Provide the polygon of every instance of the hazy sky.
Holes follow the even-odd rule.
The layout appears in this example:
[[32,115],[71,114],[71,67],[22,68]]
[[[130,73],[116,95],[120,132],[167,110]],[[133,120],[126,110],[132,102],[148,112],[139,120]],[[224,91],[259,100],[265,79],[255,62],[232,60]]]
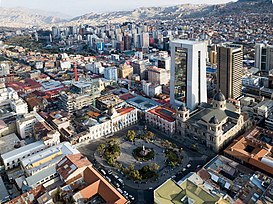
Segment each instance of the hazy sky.
[[179,4],[190,3],[204,3],[208,4],[225,3],[233,0],[231,0],[0,0],[0,4],[2,2],[2,7],[24,7],[34,9],[42,9],[40,10],[59,12],[72,16],[80,15],[91,12],[100,12],[122,10],[129,10],[137,8],[143,6],[163,6]]

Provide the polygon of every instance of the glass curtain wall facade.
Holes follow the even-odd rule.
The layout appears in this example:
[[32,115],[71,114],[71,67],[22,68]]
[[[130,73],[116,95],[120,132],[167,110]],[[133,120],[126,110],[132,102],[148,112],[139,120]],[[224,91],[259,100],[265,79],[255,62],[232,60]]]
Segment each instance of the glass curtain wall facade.
[[184,48],[179,48],[177,47],[175,51],[175,93],[174,91],[175,98],[176,100],[181,102],[186,103],[187,99],[187,92],[186,94],[187,88],[187,63],[188,53],[188,49]]

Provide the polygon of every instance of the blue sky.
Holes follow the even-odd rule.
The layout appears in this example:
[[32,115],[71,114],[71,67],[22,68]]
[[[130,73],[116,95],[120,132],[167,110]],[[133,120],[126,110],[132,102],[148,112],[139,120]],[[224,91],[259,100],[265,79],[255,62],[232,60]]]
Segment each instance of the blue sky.
[[208,4],[225,3],[233,0],[166,0],[109,0],[0,0],[0,2],[2,1],[2,7],[23,7],[27,8],[45,10],[45,11],[60,12],[71,16],[75,16],[80,15],[91,12],[102,12],[122,10],[131,10],[139,7],[146,6],[164,6],[180,4],[189,3],[204,3]]

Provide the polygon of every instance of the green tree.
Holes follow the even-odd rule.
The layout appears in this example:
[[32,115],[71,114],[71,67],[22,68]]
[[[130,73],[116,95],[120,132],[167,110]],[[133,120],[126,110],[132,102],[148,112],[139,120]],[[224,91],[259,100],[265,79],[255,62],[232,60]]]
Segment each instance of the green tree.
[[132,143],[135,139],[135,137],[136,135],[134,130],[128,130],[127,135],[127,140],[131,141]]
[[134,164],[131,164],[126,168],[130,171],[134,171],[135,169],[135,168]]
[[106,146],[106,145],[102,143],[98,145],[97,150],[100,154],[103,154],[105,150]]
[[115,144],[120,145],[120,142],[118,138],[114,138],[110,140],[109,143],[110,144]]
[[158,171],[160,169],[160,165],[156,164],[158,163],[153,163],[151,164],[150,165],[150,170],[153,171]]
[[131,175],[131,177],[135,180],[141,180],[142,178],[138,170],[133,170],[130,175]]
[[110,165],[113,165],[115,162],[115,158],[112,156],[111,156],[107,159],[107,163]]
[[155,135],[153,132],[149,131],[146,133],[146,137],[150,139],[152,139]]
[[150,171],[150,167],[147,165],[145,166],[143,166],[142,169],[143,172],[147,172]]

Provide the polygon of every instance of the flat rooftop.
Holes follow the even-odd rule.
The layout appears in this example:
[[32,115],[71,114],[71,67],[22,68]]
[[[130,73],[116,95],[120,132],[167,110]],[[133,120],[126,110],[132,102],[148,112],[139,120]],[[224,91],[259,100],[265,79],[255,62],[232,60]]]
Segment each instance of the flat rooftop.
[[184,44],[190,45],[203,44],[204,42],[203,41],[199,41],[189,40],[175,39],[177,40],[172,40],[171,43]]
[[108,106],[109,105],[114,104],[118,104],[123,102],[124,101],[117,96],[113,94],[109,94],[111,95],[100,96],[102,97],[97,98],[97,102],[98,100],[99,102],[104,104]]
[[160,105],[161,104],[155,101],[147,98],[146,98],[142,96],[136,96],[136,97],[128,99],[126,102],[135,107],[143,111],[146,111],[156,107]]
[[16,134],[15,133],[11,133],[13,134],[10,134],[0,138],[0,153],[1,155],[11,151],[15,149],[14,145],[20,142],[20,140]]
[[78,82],[73,82],[73,84],[72,85],[79,88],[86,88],[91,87],[93,83],[88,81],[76,81]]
[[48,167],[54,165],[66,155],[75,154],[79,153],[78,150],[74,149],[68,142],[64,142],[52,147],[46,149],[42,151],[32,155],[26,158],[21,160],[22,166],[26,168],[26,172],[27,171],[31,174],[39,171]]
[[33,153],[31,152],[35,152],[41,149],[45,149],[46,147],[46,146],[42,141],[39,141],[32,143],[14,150],[13,150],[2,155],[1,156],[4,162],[7,163],[8,163],[17,159],[17,158],[21,158],[26,155],[31,154]]

